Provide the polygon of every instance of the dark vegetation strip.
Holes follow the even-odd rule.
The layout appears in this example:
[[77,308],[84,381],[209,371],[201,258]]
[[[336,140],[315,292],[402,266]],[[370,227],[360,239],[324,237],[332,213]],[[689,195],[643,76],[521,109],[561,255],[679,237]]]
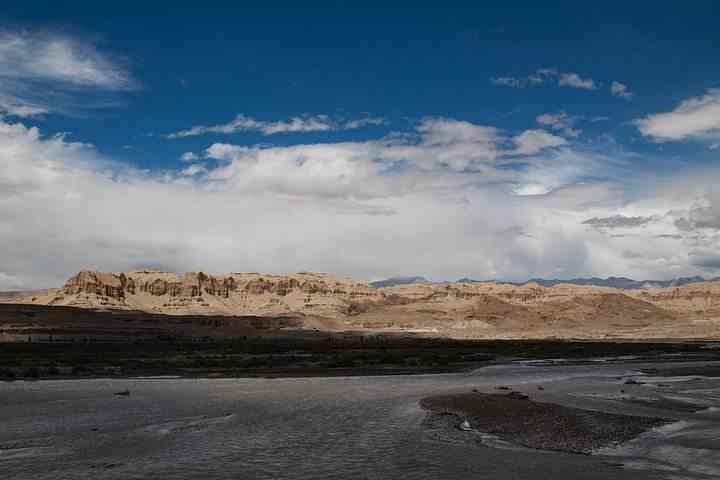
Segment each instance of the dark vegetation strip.
[[39,378],[158,375],[211,376],[305,376],[437,373],[466,370],[513,358],[531,359],[564,358],[575,359],[579,364],[586,358],[637,355],[639,360],[667,356],[677,359],[720,359],[720,351],[707,350],[702,343],[628,343],[541,341],[482,341],[439,339],[398,335],[372,336],[302,332],[273,336],[248,336],[234,339],[194,341],[169,337],[148,341],[110,343],[87,341],[43,343],[0,343],[0,378],[8,380],[19,378]]

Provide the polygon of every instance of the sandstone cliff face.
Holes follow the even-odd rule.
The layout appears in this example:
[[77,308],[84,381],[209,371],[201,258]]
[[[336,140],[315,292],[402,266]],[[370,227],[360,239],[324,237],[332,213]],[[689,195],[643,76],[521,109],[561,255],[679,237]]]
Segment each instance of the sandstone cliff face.
[[300,273],[282,276],[251,273],[233,273],[216,276],[200,272],[193,272],[180,275],[174,273],[145,270],[117,273],[83,271],[69,279],[63,287],[48,294],[20,300],[20,302],[89,308],[126,309],[168,314],[243,315],[277,315],[291,313],[336,317],[348,311],[350,303],[359,299],[381,299],[383,294],[366,284],[336,278],[326,274]]
[[124,274],[117,275],[109,273],[82,271],[67,281],[63,288],[67,294],[71,295],[76,294],[86,294],[110,297],[112,298],[121,299],[125,297],[126,288],[134,293],[134,284],[128,285],[127,278]]
[[119,273],[83,271],[68,280],[62,288],[24,298],[13,297],[10,302],[120,310],[137,310],[151,313],[231,316],[246,315],[272,316],[291,315],[304,318],[305,328],[385,331],[409,331],[457,337],[504,338],[572,337],[577,338],[631,337],[636,338],[720,338],[720,282],[700,283],[665,289],[629,290],[564,284],[548,287],[532,284],[519,286],[497,283],[409,284],[377,289],[366,283],[315,273],[298,273],[286,275],[265,275],[257,273],[234,273],[215,275],[198,272],[182,274],[145,270]]

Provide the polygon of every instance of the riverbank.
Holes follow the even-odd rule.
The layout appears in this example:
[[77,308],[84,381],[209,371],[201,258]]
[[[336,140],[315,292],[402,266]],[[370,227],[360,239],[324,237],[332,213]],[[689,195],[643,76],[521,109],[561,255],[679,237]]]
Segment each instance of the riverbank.
[[458,429],[461,422],[467,418],[473,431],[466,431],[468,442],[474,442],[473,432],[495,435],[502,440],[525,447],[536,449],[588,454],[600,448],[619,445],[638,436],[649,429],[667,424],[670,420],[658,418],[623,415],[573,408],[555,404],[536,402],[516,392],[493,394],[474,392],[426,397],[419,404],[430,413],[427,422],[448,429]]

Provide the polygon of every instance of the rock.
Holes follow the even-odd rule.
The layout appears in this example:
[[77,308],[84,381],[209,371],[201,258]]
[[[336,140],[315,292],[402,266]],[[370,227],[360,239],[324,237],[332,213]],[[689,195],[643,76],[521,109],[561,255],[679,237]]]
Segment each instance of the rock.
[[529,398],[529,396],[528,395],[521,392],[515,391],[513,391],[509,393],[508,392],[507,397],[519,400],[525,400]]

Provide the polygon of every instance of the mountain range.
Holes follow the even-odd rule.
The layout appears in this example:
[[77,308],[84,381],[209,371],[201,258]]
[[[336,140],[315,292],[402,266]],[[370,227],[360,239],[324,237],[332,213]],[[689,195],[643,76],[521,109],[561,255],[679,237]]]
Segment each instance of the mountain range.
[[[181,274],[148,270],[119,273],[84,271],[72,277],[60,288],[1,296],[0,303],[7,304],[0,313],[0,341],[14,341],[29,334],[82,335],[84,327],[72,323],[82,315],[64,314],[62,322],[48,318],[55,307],[106,312],[92,325],[106,332],[140,325],[143,321],[118,320],[117,312],[136,312],[170,319],[162,322],[172,334],[196,335],[198,330],[185,330],[184,324],[201,325],[206,336],[234,336],[238,322],[249,322],[257,329],[290,328],[329,332],[350,331],[365,334],[406,334],[464,338],[678,339],[720,339],[720,282],[692,282],[670,287],[620,289],[604,286],[572,284],[563,282],[546,287],[537,282],[522,284],[479,282],[430,283],[421,279],[404,279],[402,284],[378,287],[367,283],[320,273],[305,272],[282,275],[237,272],[219,275],[196,272]],[[25,311],[23,306],[33,306],[35,310]]]
[[[605,278],[595,277],[564,279],[555,279],[533,278],[523,282],[500,282],[519,286],[530,284],[536,284],[546,287],[550,287],[561,284],[589,286],[597,286],[624,289],[665,288],[687,285],[695,283],[720,281],[720,277],[708,279],[699,276],[674,278],[669,280],[636,280],[625,277],[616,277],[612,276]],[[407,277],[392,277],[387,279],[370,282],[370,285],[380,288],[417,283],[434,283],[438,284],[457,283],[501,283],[495,280],[477,280],[465,277],[453,282],[432,282],[421,276],[409,276]]]

